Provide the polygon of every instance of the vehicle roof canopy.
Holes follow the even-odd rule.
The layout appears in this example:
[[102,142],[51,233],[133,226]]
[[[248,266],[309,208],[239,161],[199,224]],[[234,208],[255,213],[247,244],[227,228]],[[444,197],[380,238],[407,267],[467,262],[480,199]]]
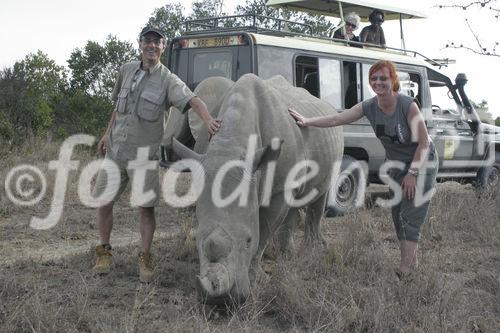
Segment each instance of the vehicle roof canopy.
[[385,20],[403,19],[426,18],[427,16],[423,13],[409,9],[367,0],[347,0],[343,1],[331,0],[268,0],[266,4],[270,6],[300,11],[304,11],[316,14],[324,15],[342,18],[343,13],[356,12],[362,19],[366,21],[371,12],[375,9],[378,9],[384,12]]

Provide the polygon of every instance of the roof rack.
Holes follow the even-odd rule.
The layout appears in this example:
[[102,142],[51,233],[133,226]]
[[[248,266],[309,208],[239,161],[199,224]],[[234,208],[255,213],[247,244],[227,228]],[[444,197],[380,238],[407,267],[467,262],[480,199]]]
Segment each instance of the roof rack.
[[313,30],[311,26],[307,24],[273,17],[254,14],[246,14],[242,15],[238,15],[215,17],[202,19],[190,20],[184,22],[185,29],[185,33],[189,35],[238,31],[245,31],[259,33],[265,33],[284,36],[295,35],[306,35],[313,36]]
[[445,58],[435,59],[435,58],[431,60],[442,66],[448,66],[450,64],[455,64],[456,62],[456,60],[455,59]]
[[432,65],[440,68],[449,64],[455,63],[452,59],[445,61],[442,59],[432,59],[416,51],[406,49],[390,47],[381,48],[380,46],[373,44],[344,40],[316,34],[314,34],[311,25],[273,17],[254,14],[245,14],[243,15],[236,15],[206,18],[204,19],[188,20],[184,22],[185,30],[185,35],[197,35],[215,33],[220,34],[226,32],[244,31],[284,37],[289,36],[311,38],[340,43],[347,45],[355,45],[399,52],[403,54],[415,57],[419,56]]

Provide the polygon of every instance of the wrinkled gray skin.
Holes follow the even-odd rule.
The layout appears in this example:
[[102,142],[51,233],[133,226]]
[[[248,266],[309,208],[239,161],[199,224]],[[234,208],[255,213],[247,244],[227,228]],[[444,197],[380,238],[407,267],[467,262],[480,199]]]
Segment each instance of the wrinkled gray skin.
[[[286,203],[284,185],[290,169],[300,161],[313,160],[319,164],[321,171],[313,178],[292,192],[297,200],[315,189],[319,192],[306,207],[305,242],[309,244],[324,242],[320,230],[320,224],[331,179],[334,162],[341,160],[343,148],[342,128],[299,128],[287,110],[291,106],[306,116],[317,116],[336,112],[330,105],[312,96],[305,89],[292,87],[284,78],[278,76],[265,81],[252,74],[246,74],[233,84],[226,80],[224,84],[230,85],[217,102],[211,101],[209,107],[211,114],[222,120],[221,128],[208,144],[205,155],[199,155],[178,143],[174,143],[175,152],[185,158],[195,158],[202,162],[205,173],[205,186],[196,204],[196,213],[199,224],[196,235],[196,240],[200,263],[200,273],[197,283],[200,294],[207,303],[238,302],[244,301],[250,293],[250,272],[257,268],[264,250],[274,236],[279,249],[288,250],[293,244],[293,227],[299,219],[299,208],[290,206]],[[237,199],[224,208],[217,208],[212,197],[212,186],[217,172],[222,165],[231,160],[245,160],[248,139],[251,134],[258,135],[257,152],[253,164],[244,172],[242,167],[232,169],[222,182],[222,198],[226,198],[238,186],[247,173],[251,178],[248,205],[240,207]],[[277,161],[269,206],[261,205],[268,165],[272,161]],[[204,100],[204,93],[212,94],[214,90],[212,86],[221,84],[221,78],[208,78],[200,84],[197,95]],[[192,174],[199,175],[199,170]]]
[[[221,105],[226,95],[234,84],[234,81],[231,80],[224,77],[213,77],[204,80],[198,84],[194,92],[197,96],[201,97],[206,105],[208,110],[212,117],[217,119]],[[204,123],[196,112],[191,108],[188,113],[188,117],[190,130],[195,140],[194,151],[198,153],[205,153],[207,149],[209,141],[209,136]]]

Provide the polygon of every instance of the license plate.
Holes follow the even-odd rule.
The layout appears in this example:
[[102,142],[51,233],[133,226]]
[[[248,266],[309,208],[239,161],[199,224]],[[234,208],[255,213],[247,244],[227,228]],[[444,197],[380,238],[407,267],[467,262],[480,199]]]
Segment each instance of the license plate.
[[222,36],[220,37],[203,38],[195,39],[189,39],[189,48],[210,47],[230,46],[234,45],[238,45],[238,37],[236,36]]

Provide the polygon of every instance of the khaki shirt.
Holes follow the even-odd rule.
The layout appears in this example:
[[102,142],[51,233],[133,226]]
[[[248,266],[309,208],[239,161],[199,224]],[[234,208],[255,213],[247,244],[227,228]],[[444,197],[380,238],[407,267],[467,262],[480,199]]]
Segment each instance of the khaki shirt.
[[135,75],[140,69],[141,61],[133,61],[122,66],[111,97],[116,103],[116,116],[108,142],[108,157],[117,160],[136,160],[138,147],[149,147],[149,158],[154,160],[164,131],[164,119],[163,114],[171,105],[185,113],[189,107],[188,102],[195,96],[189,89],[182,80],[172,73],[161,63],[146,71],[145,75],[132,91],[133,82]]

